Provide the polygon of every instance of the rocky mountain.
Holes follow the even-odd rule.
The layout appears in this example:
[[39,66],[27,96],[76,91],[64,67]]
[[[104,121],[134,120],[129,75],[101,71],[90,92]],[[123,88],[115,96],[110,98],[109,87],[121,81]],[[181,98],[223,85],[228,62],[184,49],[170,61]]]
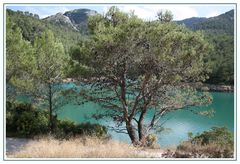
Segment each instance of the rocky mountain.
[[75,10],[64,12],[66,13],[58,13],[55,15],[50,16],[44,19],[44,20],[49,21],[55,23],[59,25],[66,25],[73,28],[74,29],[83,33],[86,33],[87,31],[87,21],[89,16],[96,15],[97,13],[96,11],[88,9],[75,9]]
[[48,17],[43,20],[45,20],[58,24],[62,25],[66,25],[73,28],[73,29],[77,30],[75,26],[73,24],[69,18],[69,17],[66,16],[62,13],[56,13],[58,14],[54,15]]

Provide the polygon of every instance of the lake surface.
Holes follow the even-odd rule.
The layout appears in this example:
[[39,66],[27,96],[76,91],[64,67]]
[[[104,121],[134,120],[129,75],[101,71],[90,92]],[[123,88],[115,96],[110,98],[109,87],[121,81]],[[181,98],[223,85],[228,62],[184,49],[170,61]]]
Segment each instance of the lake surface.
[[[167,148],[174,147],[180,143],[180,142],[188,139],[188,132],[192,132],[193,134],[200,133],[204,131],[209,129],[214,126],[224,126],[228,128],[232,133],[234,130],[234,93],[212,92],[213,103],[207,106],[197,108],[198,110],[203,110],[214,109],[215,113],[213,117],[210,118],[205,116],[200,116],[192,113],[186,110],[179,110],[168,114],[163,118],[162,122],[165,122],[164,127],[169,129],[164,131],[157,136],[159,137],[158,142],[162,148]],[[95,113],[95,112],[101,108],[97,105],[92,103],[88,103],[81,106],[74,105],[70,104],[63,106],[58,115],[60,119],[68,119],[73,121],[77,123],[86,122],[98,123],[108,125],[114,125],[114,123],[110,120],[105,121],[101,120],[102,121],[97,121],[93,119],[89,119],[88,117]],[[129,137],[125,134],[121,134],[111,131],[109,132],[114,140],[118,140],[126,142],[130,142]],[[191,109],[195,108],[197,107],[193,107]],[[150,119],[149,117],[145,119]]]

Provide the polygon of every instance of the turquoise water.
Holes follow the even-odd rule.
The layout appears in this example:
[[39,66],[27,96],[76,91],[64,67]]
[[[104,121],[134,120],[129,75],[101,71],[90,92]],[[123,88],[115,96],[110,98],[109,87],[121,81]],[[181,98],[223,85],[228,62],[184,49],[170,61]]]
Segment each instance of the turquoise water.
[[[198,108],[198,110],[202,110],[215,109],[215,113],[213,117],[209,118],[209,117],[200,116],[192,113],[186,110],[179,110],[168,114],[163,118],[162,122],[166,121],[163,128],[168,128],[168,130],[164,131],[158,135],[159,138],[158,143],[163,147],[173,147],[177,145],[182,141],[187,140],[188,136],[188,132],[192,132],[193,134],[200,133],[205,130],[209,130],[212,126],[226,126],[229,130],[233,132],[234,128],[234,93],[212,92],[213,102],[211,105],[206,106]],[[88,121],[94,123],[98,123],[108,125],[115,125],[111,120],[103,121],[104,120],[98,121],[88,118],[92,114],[97,113],[95,112],[101,108],[97,105],[92,103],[88,103],[81,106],[70,104],[63,106],[58,115],[60,119],[69,119],[77,123],[84,122]],[[127,142],[131,142],[126,134],[121,134],[111,131],[109,132],[114,140],[118,140]],[[146,117],[146,121],[151,118]]]

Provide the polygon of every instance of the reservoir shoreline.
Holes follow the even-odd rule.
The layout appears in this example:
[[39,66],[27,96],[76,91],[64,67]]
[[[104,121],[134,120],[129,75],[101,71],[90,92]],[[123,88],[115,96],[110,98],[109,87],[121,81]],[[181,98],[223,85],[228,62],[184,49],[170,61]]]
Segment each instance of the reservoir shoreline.
[[224,85],[208,84],[204,84],[200,87],[196,89],[198,89],[202,91],[218,92],[234,92],[234,85]]

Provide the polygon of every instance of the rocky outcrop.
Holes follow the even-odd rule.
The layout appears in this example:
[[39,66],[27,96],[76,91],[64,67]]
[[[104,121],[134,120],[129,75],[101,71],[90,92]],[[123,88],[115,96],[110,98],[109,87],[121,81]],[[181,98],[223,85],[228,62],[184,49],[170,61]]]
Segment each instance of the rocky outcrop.
[[46,18],[43,19],[54,23],[65,25],[66,25],[74,29],[74,30],[78,30],[77,29],[73,24],[69,18],[69,17],[66,16],[62,13],[58,13],[55,15],[50,16]]
[[95,10],[85,9],[75,9],[75,10],[64,12],[66,13],[58,13],[54,15],[50,16],[46,18],[44,18],[44,20],[55,23],[61,25],[67,25],[67,26],[72,28],[73,29],[83,33],[87,33],[88,29],[88,19],[90,16],[94,16],[94,15],[98,14]]

